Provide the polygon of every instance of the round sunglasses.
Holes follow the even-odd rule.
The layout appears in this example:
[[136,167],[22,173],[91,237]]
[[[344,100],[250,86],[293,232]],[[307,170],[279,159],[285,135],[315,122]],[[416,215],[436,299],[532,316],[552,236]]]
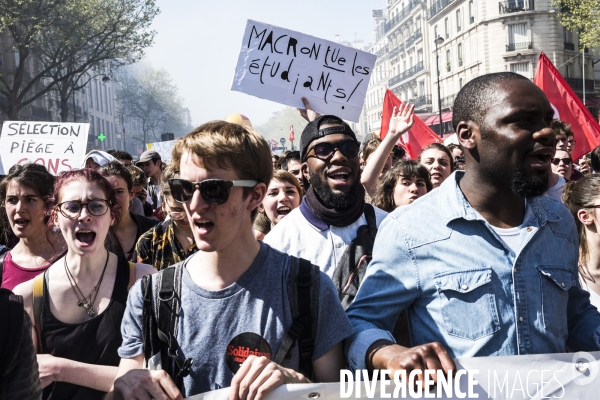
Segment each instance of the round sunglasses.
[[233,180],[209,179],[199,182],[194,182],[187,180],[176,178],[168,180],[172,197],[176,202],[184,204],[190,201],[197,187],[203,199],[208,203],[212,205],[218,205],[226,203],[228,199],[231,187],[235,186],[242,187],[253,187],[259,182],[255,180]]

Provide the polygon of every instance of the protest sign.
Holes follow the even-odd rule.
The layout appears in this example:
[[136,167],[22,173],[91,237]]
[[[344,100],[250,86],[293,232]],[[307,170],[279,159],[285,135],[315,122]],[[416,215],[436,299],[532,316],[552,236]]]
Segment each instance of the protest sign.
[[[323,400],[347,398],[351,399],[426,398],[449,399],[493,399],[497,400],[514,399],[542,399],[547,398],[588,400],[596,399],[600,390],[600,379],[598,379],[600,352],[588,353],[574,353],[530,355],[526,356],[503,356],[456,359],[457,368],[455,379],[450,388],[440,383],[429,393],[425,393],[422,386],[410,385],[410,380],[404,379],[404,383],[391,380],[370,381],[367,373],[361,374],[364,378],[360,381],[352,378],[355,374],[345,371],[345,382],[320,384],[295,384],[279,386],[264,400],[282,400],[315,399]],[[190,397],[189,400],[228,400],[229,388]]]
[[252,20],[248,20],[232,84],[231,89],[294,107],[304,108],[301,98],[306,97],[315,111],[324,114],[332,114],[354,122],[358,122],[369,82],[376,59],[376,55],[330,41]]
[[172,140],[173,141],[156,142],[147,144],[147,150],[153,150],[159,153],[161,157],[162,162],[167,163],[171,163],[172,151],[176,141]]
[[43,122],[35,121],[5,121],[3,125],[0,140],[0,174],[6,175],[11,167],[16,164],[23,164],[31,162],[40,164],[45,166],[51,174],[56,175],[60,172],[78,168],[82,163],[86,152],[89,124],[82,123]]

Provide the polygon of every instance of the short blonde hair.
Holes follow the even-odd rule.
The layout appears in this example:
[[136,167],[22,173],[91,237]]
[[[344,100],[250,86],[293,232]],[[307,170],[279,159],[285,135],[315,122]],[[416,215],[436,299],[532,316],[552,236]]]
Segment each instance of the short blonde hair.
[[[262,136],[251,128],[223,121],[212,121],[199,126],[191,132],[176,142],[172,154],[173,169],[179,173],[181,160],[184,153],[188,152],[199,158],[204,168],[209,169],[212,165],[225,169],[233,169],[241,180],[255,180],[268,186],[272,177],[273,169],[270,147]],[[252,192],[253,188],[244,188],[244,195],[247,196]],[[252,219],[256,214],[256,208],[252,213]]]

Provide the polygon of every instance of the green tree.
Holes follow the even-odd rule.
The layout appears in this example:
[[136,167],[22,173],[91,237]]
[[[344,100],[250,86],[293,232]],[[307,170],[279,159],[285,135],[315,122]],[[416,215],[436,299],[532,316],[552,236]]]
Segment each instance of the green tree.
[[600,45],[600,12],[600,0],[553,0],[553,6],[559,10],[559,17],[561,24],[569,30],[574,31],[579,30],[580,48],[592,48]]
[[148,143],[160,141],[160,133],[179,131],[184,125],[183,102],[179,96],[177,87],[173,84],[168,73],[162,69],[148,68],[138,73],[122,74],[119,79],[120,87],[116,92],[117,105],[119,112],[124,118],[134,120],[140,127],[140,131],[132,133],[132,138],[144,146]]

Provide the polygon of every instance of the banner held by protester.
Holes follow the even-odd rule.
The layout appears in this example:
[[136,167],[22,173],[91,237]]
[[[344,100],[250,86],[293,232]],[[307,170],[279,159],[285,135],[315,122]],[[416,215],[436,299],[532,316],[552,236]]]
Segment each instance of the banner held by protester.
[[61,172],[77,168],[81,165],[86,151],[89,128],[89,123],[73,123],[30,121],[5,121],[3,125],[0,140],[0,174],[6,175],[11,167],[16,164],[35,163],[44,165],[51,174],[56,175]]
[[248,19],[231,89],[298,108],[304,108],[301,98],[306,96],[315,111],[324,114],[332,114],[354,122],[358,122],[375,62],[376,55],[312,36]]
[[173,148],[175,144],[176,140],[170,141],[158,142],[150,143],[146,144],[147,150],[153,150],[159,153],[161,157],[162,162],[167,163],[167,164],[171,162],[172,152]]

